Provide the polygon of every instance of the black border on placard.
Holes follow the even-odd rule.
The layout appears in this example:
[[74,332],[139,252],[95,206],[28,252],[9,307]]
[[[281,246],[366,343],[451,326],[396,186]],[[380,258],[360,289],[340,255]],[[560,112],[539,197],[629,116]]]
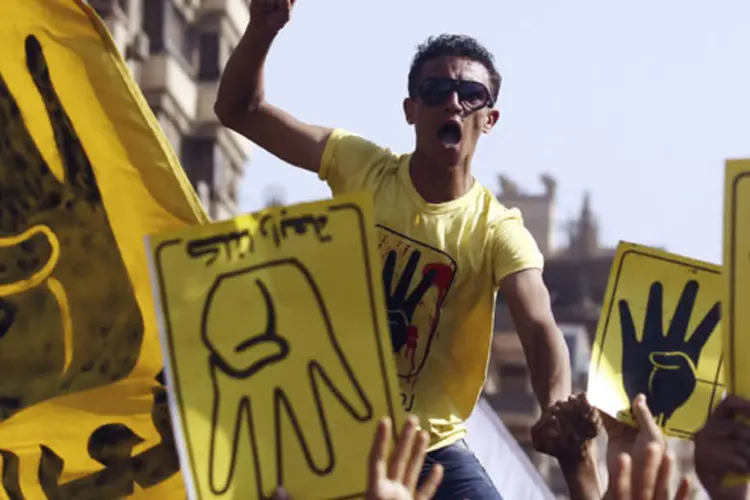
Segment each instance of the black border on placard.
[[[607,310],[609,313],[604,321],[603,328],[603,333],[598,357],[596,361],[596,373],[599,373],[601,361],[604,356],[604,347],[606,340],[610,319],[613,315],[613,308],[620,277],[625,261],[626,257],[632,254],[647,257],[652,259],[677,265],[681,267],[703,271],[720,276],[721,272],[712,267],[709,267],[698,264],[689,264],[675,258],[670,258],[656,255],[636,248],[626,250],[622,253],[616,273],[609,304]],[[719,387],[725,387],[720,383],[719,378],[723,363],[723,351],[720,356],[715,375],[713,381],[697,379],[698,382],[707,383],[712,385],[712,389],[711,396],[707,410],[706,419],[710,415],[711,411],[714,406],[714,402],[717,396],[716,392]],[[695,433],[686,430],[667,426],[669,431],[691,439]]]
[[[728,311],[734,313],[735,309],[736,266],[737,256],[736,237],[738,186],[741,180],[745,177],[750,177],[750,172],[742,172],[733,179],[731,189],[731,200],[729,228],[730,228],[730,261],[727,269],[729,281]],[[725,317],[727,324],[730,346],[735,346],[735,314],[727,314]],[[735,367],[737,362],[733,359],[729,366],[730,387],[736,387],[736,374]],[[733,348],[731,352],[735,352]]]

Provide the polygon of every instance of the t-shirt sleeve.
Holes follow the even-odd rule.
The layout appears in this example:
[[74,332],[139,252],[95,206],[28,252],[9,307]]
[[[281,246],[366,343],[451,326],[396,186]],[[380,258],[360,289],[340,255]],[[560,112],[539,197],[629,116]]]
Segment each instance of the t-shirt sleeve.
[[321,161],[318,174],[319,178],[329,185],[334,195],[366,189],[376,182],[388,164],[388,158],[393,155],[390,151],[375,144],[357,135],[341,129],[334,129],[328,138]]
[[544,258],[533,236],[525,226],[520,212],[516,209],[512,209],[505,217],[494,225],[491,235],[492,239],[492,262],[495,286],[499,287],[504,278],[517,272],[532,268],[543,269],[544,263]]

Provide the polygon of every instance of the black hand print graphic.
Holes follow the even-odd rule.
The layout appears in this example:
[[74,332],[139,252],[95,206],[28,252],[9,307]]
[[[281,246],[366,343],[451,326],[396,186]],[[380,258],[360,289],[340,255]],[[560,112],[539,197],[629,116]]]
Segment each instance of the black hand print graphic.
[[[330,396],[356,422],[367,422],[373,417],[373,406],[356,376],[338,340],[330,312],[319,287],[310,271],[298,259],[282,259],[232,271],[218,276],[208,293],[203,312],[201,336],[207,352],[214,393],[208,463],[208,480],[212,493],[217,496],[226,494],[249,473],[247,466],[239,467],[243,455],[252,451],[252,467],[256,476],[257,498],[267,498],[264,493],[279,484],[285,484],[290,471],[283,454],[283,442],[295,439],[310,471],[322,476],[333,472],[337,463],[335,443],[336,429],[326,411],[325,398]],[[274,451],[275,460],[257,459],[261,449]],[[250,447],[244,440],[244,432],[250,433]]]
[[649,407],[660,425],[665,426],[676,410],[689,399],[697,385],[696,372],[701,352],[720,320],[720,302],[715,303],[698,325],[692,335],[688,335],[688,328],[699,287],[697,281],[691,280],[685,285],[666,335],[663,331],[663,285],[659,282],[653,282],[649,292],[642,338],[639,342],[628,302],[621,299],[619,306],[623,340],[622,359],[623,385],[631,402],[639,392],[646,395]]
[[432,285],[437,273],[435,269],[426,272],[415,288],[410,292],[411,285],[421,256],[420,250],[414,250],[411,254],[394,290],[393,289],[393,280],[396,273],[397,253],[394,249],[387,254],[383,267],[383,279],[392,344],[394,353],[400,353],[408,339],[408,331],[416,308]]
[[25,39],[26,66],[47,114],[59,157],[63,172],[61,180],[54,174],[27,128],[20,108],[5,79],[0,75],[0,422],[25,407],[52,397],[107,384],[125,377],[132,371],[139,355],[143,334],[142,318],[127,271],[111,228],[90,161],[71,121],[55,90],[40,42],[33,35]]

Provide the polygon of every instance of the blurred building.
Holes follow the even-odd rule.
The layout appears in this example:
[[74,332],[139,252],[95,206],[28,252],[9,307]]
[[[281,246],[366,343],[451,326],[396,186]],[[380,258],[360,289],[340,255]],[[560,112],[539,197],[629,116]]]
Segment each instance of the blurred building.
[[[526,224],[536,239],[546,259],[544,278],[551,295],[553,312],[570,351],[574,391],[586,390],[590,355],[615,250],[601,246],[597,222],[588,193],[584,196],[578,216],[564,224],[556,218],[556,181],[546,174],[540,179],[545,190],[540,194],[526,194],[508,178],[501,175],[499,201],[508,207],[518,207],[522,212]],[[484,395],[543,476],[557,498],[567,498],[567,488],[556,461],[532,450],[530,429],[539,417],[540,411],[531,386],[523,349],[501,293],[498,300],[491,360]],[[681,473],[692,474],[692,443],[672,439],[671,448],[677,455]],[[599,441],[602,478],[607,480],[604,458],[606,439],[603,435]],[[560,226],[567,230],[567,242],[559,246],[555,238]]]
[[247,0],[88,0],[104,20],[163,130],[209,214],[214,219],[227,218],[238,212],[239,181],[249,156],[249,141],[220,126],[212,110],[220,73],[233,48],[239,40],[249,19]]

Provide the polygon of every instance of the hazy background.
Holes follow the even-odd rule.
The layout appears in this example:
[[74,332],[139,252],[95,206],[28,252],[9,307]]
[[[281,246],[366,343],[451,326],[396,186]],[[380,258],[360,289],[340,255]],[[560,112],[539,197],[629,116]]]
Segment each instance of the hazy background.
[[[416,45],[432,34],[448,32],[474,35],[494,53],[504,81],[499,103],[502,118],[493,132],[482,140],[472,168],[480,182],[497,192],[497,174],[506,174],[527,191],[542,191],[538,176],[547,171],[559,180],[558,211],[562,222],[579,212],[583,193],[590,190],[605,245],[621,239],[666,247],[671,251],[714,262],[721,262],[724,160],[733,157],[750,157],[750,28],[750,0],[670,0],[621,2],[585,0],[558,1],[452,0],[298,0],[293,18],[272,49],[267,70],[267,98],[306,121],[349,129],[401,153],[413,149],[413,134],[401,115],[407,72]],[[329,189],[312,174],[299,172],[256,147],[253,152],[242,186],[243,211],[260,209],[271,194],[278,194],[288,203],[329,197]]]

